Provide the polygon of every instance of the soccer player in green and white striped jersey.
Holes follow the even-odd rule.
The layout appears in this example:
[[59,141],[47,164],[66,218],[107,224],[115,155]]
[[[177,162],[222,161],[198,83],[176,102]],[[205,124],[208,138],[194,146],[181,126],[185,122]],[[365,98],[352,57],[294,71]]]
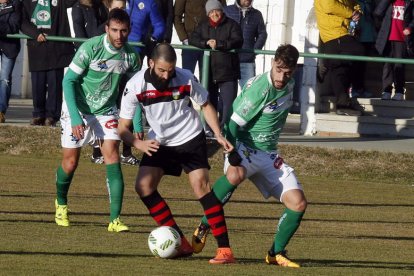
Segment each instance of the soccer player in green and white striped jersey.
[[[253,182],[265,198],[272,196],[281,201],[286,207],[279,219],[275,236],[270,249],[265,259],[267,264],[289,267],[299,267],[299,265],[286,257],[285,247],[298,228],[307,206],[307,202],[301,185],[298,181],[291,167],[282,160],[277,151],[277,146],[280,133],[286,121],[292,101],[294,83],[293,74],[297,64],[299,53],[293,45],[282,45],[276,51],[271,70],[248,81],[242,92],[233,103],[231,118],[226,126],[226,137],[236,148],[226,156],[224,169],[226,174],[217,180],[213,187],[214,193],[223,203],[227,202],[237,186],[247,178]],[[205,216],[194,233],[192,243],[195,253],[201,252],[205,244],[207,235],[210,227]]]
[[[110,202],[110,219],[108,231],[113,232],[129,231],[128,227],[119,219],[121,212],[124,188],[123,178],[120,164],[119,151],[120,138],[117,131],[118,121],[118,111],[116,107],[116,101],[118,97],[118,87],[122,74],[132,74],[140,69],[140,58],[126,42],[130,29],[130,20],[128,14],[123,9],[113,9],[109,14],[105,29],[106,34],[92,38],[82,44],[71,63],[63,81],[64,97],[61,120],[62,130],[61,139],[63,155],[62,163],[57,170],[56,177],[57,197],[55,201],[56,212],[54,221],[61,226],[70,226],[67,203],[67,195],[73,176],[78,164],[82,145],[99,143],[106,165],[106,180]],[[158,142],[151,140],[146,141],[140,141],[138,149],[148,154],[158,149]]]

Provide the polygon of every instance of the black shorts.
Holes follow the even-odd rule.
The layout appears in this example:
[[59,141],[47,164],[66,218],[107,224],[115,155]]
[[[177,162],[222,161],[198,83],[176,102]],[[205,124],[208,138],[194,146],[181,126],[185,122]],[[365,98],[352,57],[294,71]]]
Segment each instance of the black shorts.
[[158,167],[163,169],[165,175],[180,176],[183,169],[187,174],[194,170],[204,168],[210,169],[207,154],[206,137],[204,131],[201,131],[201,133],[189,141],[179,146],[160,146],[157,152],[154,153],[150,156],[144,154],[140,163],[140,166]]

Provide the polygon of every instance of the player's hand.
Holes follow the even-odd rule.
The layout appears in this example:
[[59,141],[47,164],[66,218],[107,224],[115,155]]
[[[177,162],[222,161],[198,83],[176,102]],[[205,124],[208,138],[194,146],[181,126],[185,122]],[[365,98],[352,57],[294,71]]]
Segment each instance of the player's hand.
[[224,150],[224,153],[229,153],[233,151],[234,150],[234,146],[225,138],[220,134],[219,135],[215,135],[216,138],[218,143],[223,146]]
[[144,141],[137,138],[138,139],[134,139],[133,146],[144,153],[150,156],[152,156],[152,153],[157,151],[159,147],[159,142],[155,140],[144,140]]
[[406,28],[403,30],[403,34],[406,36],[410,35],[411,33],[411,29],[410,28]]
[[72,132],[73,136],[77,139],[80,140],[84,138],[85,130],[85,125],[81,124],[83,125],[80,125],[72,126]]
[[233,150],[235,151],[230,152],[227,157],[230,164],[230,165],[235,166],[239,166],[243,160],[239,153],[238,154],[237,150]]

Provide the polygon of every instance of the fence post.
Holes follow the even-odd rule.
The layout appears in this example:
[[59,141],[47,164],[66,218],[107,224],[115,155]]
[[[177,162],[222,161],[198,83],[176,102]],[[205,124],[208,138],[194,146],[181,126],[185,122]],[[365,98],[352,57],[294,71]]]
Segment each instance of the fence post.
[[[316,82],[317,58],[304,58],[304,62],[302,83],[302,87],[300,93],[300,112],[301,116],[300,123],[300,131],[302,135],[309,136],[316,134],[316,118],[315,114],[316,94]],[[311,53],[317,53],[318,51],[319,34],[316,23],[316,16],[314,12],[314,8],[312,8],[309,13],[306,23],[307,32],[305,42],[305,48],[304,52]]]
[[210,51],[204,51],[203,58],[202,74],[201,79],[201,83],[204,88],[208,90],[209,77],[210,59]]

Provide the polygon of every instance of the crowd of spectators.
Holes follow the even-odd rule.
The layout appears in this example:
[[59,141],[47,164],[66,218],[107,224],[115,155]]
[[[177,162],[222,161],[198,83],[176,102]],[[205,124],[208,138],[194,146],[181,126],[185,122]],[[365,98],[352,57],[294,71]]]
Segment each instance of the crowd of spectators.
[[[238,91],[237,82],[242,89],[248,80],[256,75],[255,64],[256,54],[251,50],[264,48],[267,37],[266,26],[261,12],[253,7],[253,0],[235,0],[232,4],[222,0],[71,0],[64,1],[50,0],[39,1],[24,0],[0,0],[0,50],[1,60],[0,83],[0,123],[4,123],[11,91],[11,77],[16,58],[20,50],[20,40],[5,37],[6,35],[20,32],[34,38],[27,40],[29,67],[31,75],[33,106],[31,125],[40,126],[55,126],[60,119],[62,96],[62,82],[64,71],[80,44],[54,41],[48,41],[47,35],[70,37],[70,28],[67,9],[72,7],[73,32],[77,38],[90,38],[103,33],[109,9],[113,5],[126,9],[131,18],[131,32],[128,39],[131,42],[142,42],[146,47],[135,47],[142,60],[149,55],[156,44],[162,42],[171,43],[174,26],[178,36],[183,45],[192,45],[199,48],[219,50],[211,53],[210,71],[208,88],[211,100],[220,114],[221,126],[227,119],[227,113]],[[413,55],[414,4],[408,0],[314,0],[314,4],[320,36],[319,52],[329,54],[359,55],[404,58]],[[364,87],[366,62],[357,62],[335,59],[320,59],[318,67],[318,81],[323,84],[323,88],[334,94],[337,114],[363,116],[363,109],[355,99],[362,97],[372,97],[373,93]],[[381,99],[403,101],[405,97],[405,69],[403,64],[393,63],[385,63],[383,69]],[[189,49],[182,49],[182,68],[187,69],[194,73],[198,62],[201,77],[203,52]],[[241,49],[238,54],[227,51],[231,49]]]

